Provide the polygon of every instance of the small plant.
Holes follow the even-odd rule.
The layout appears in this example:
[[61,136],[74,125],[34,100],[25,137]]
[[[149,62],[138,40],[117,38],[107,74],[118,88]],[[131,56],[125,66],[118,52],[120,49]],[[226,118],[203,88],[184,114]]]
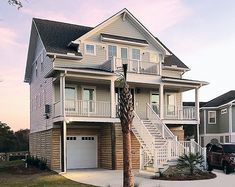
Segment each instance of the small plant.
[[187,156],[187,154],[185,154],[179,157],[177,165],[177,167],[185,169],[183,168],[185,168],[189,169],[190,173],[190,175],[194,175],[193,174],[197,166],[198,165],[202,166],[202,164],[204,161],[203,156],[198,153],[195,154],[190,152]]
[[39,169],[42,170],[46,170],[47,168],[47,160],[43,158],[41,158],[39,162]]

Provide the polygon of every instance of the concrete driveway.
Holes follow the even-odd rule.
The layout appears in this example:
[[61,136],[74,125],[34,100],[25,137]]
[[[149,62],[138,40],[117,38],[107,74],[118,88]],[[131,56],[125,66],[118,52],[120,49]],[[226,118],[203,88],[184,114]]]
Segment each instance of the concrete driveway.
[[[135,177],[135,183],[140,187],[234,187],[235,185],[235,173],[231,173],[230,175],[225,175],[222,171],[218,170],[213,170],[213,171],[217,176],[217,178],[208,180],[188,181],[166,181],[149,179],[141,177]],[[108,187],[108,186],[113,187],[121,187],[122,185],[122,171],[120,170],[114,170],[94,169],[85,169],[81,170],[69,170],[66,174],[62,174],[62,175],[71,180],[87,184],[89,184],[97,186]]]

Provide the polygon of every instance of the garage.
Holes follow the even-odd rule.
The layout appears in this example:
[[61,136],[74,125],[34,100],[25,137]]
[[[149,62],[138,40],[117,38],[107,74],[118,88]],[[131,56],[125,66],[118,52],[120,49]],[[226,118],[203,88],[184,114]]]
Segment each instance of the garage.
[[97,136],[87,136],[83,135],[85,136],[67,136],[67,168],[69,169],[88,168],[97,168]]

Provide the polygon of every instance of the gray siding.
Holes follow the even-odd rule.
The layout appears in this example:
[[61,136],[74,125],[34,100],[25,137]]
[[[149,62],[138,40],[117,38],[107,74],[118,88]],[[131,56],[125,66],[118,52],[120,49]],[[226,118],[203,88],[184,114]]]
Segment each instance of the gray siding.
[[[213,110],[206,110],[206,119],[207,133],[228,133],[229,131],[229,109],[227,106],[227,113],[223,114],[221,114],[221,110],[225,108],[223,108],[217,109],[216,112],[216,124],[208,124],[208,111],[215,111]],[[204,119],[203,122],[201,123],[204,123]]]
[[200,134],[204,134],[204,110],[200,110],[200,124],[199,128],[200,126],[199,130]]
[[[47,57],[46,57],[44,48],[41,41],[38,36],[36,50],[34,56],[34,63],[32,66],[32,75],[30,85],[30,128],[31,132],[35,132],[44,130],[48,129],[52,127],[52,118],[47,119],[47,121],[44,117],[45,104],[48,104],[52,106],[53,100],[52,101],[53,97],[52,98],[53,93],[52,86],[52,78],[45,79],[44,77],[52,68],[52,61]],[[43,55],[43,68],[41,68],[41,64],[40,55]],[[36,60],[37,62],[37,72],[38,72],[36,77]],[[51,111],[52,115],[53,111]]]
[[225,133],[229,132],[229,107],[226,107],[227,111],[227,113],[223,114],[221,114],[221,110],[226,108],[222,108],[218,110],[217,111],[217,118],[219,126],[220,133]]

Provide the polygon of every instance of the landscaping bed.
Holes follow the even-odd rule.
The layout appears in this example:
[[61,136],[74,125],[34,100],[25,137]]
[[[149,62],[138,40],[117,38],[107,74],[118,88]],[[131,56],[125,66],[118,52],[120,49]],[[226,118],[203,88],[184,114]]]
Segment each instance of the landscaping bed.
[[182,181],[189,180],[200,180],[211,179],[216,178],[216,174],[213,174],[215,173],[199,170],[199,169],[194,171],[193,175],[191,175],[189,171],[186,169],[180,169],[175,166],[170,166],[169,168],[158,177],[154,178],[160,180]]
[[27,168],[25,168],[25,163],[22,161],[11,161],[7,162],[0,162],[0,186],[3,187],[23,187],[27,186],[28,187],[32,186],[43,187],[55,187],[53,186],[64,187],[70,186],[79,187],[92,187],[91,185],[87,185],[72,181],[72,180],[67,179],[53,171],[47,170],[43,170],[43,171],[35,167],[31,166]]

